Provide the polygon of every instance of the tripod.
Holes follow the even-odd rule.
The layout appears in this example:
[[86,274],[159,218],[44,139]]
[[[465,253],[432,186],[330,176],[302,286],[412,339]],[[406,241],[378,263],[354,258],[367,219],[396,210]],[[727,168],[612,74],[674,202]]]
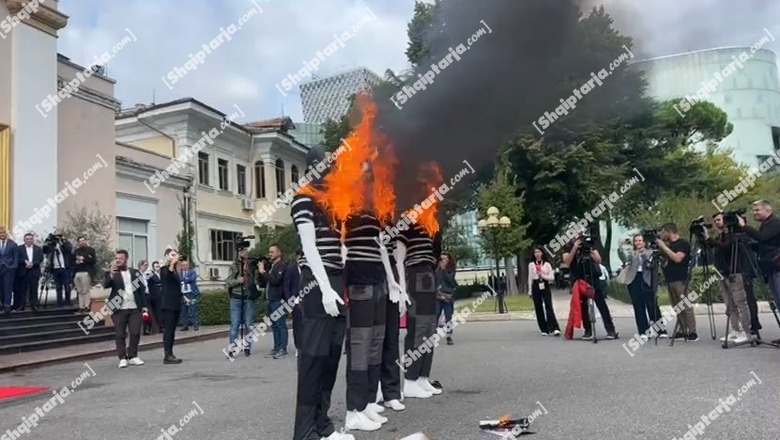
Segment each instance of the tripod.
[[[743,233],[735,233],[729,230],[732,238],[730,252],[730,269],[732,274],[738,273],[739,268],[738,264],[740,255],[744,256],[748,261],[753,279],[758,281],[759,286],[762,287],[764,292],[771,292],[761,273],[755,254],[751,252],[748,246],[749,242],[749,238]],[[731,346],[743,345],[748,343],[752,346],[762,345],[768,345],[780,349],[780,345],[770,342],[765,342],[761,340],[760,335],[756,328],[756,338],[750,337],[750,341],[740,344],[732,343]],[[778,317],[777,306],[771,294],[769,294],[768,300],[773,316],[780,327],[780,317]],[[731,316],[727,316],[726,331],[726,337],[722,345],[724,349],[729,348],[728,331]],[[747,329],[742,330],[750,333]]]
[[[693,249],[699,249],[703,271],[703,279],[708,280],[711,274],[709,256],[707,250],[706,242],[703,236],[691,233],[689,237],[694,244]],[[707,312],[711,338],[716,341],[717,336],[715,319],[713,305],[713,299],[709,288],[703,292],[704,301],[707,307]],[[692,258],[688,268],[685,283],[685,294],[688,294],[688,288],[692,279],[694,269],[696,266],[696,259]],[[681,320],[677,316],[674,333],[671,336],[670,347],[673,347],[677,335],[681,329]],[[675,303],[670,305],[674,307]],[[688,334],[685,340],[687,342]],[[695,321],[695,313],[694,315],[694,323]]]
[[[657,321],[660,319],[657,293],[658,285],[658,272],[660,268],[660,260],[658,257],[658,251],[656,247],[650,247],[651,252],[648,260],[650,264],[650,277],[651,281],[650,284],[653,297],[653,308],[651,312],[653,318],[650,323],[651,330]],[[654,342],[657,347],[660,334],[660,330],[655,333]]]
[[50,269],[46,268],[44,272],[40,282],[40,286],[38,298],[38,308],[46,308],[48,304],[48,299],[50,288],[50,283],[52,279],[53,275]]
[[598,338],[596,332],[596,314],[595,297],[598,293],[594,281],[596,278],[593,272],[593,261],[590,255],[590,249],[579,248],[581,253],[575,256],[575,263],[582,271],[585,281],[593,287],[594,291],[594,298],[587,298],[587,308],[589,316],[592,339],[594,344],[598,343]]
[[[726,290],[731,290],[731,281],[737,274],[741,275],[741,256],[745,256],[750,264],[755,278],[758,267],[753,264],[752,255],[747,247],[748,239],[743,233],[735,233],[729,226],[728,236],[730,237],[729,252],[729,266],[728,279],[721,281],[726,283]],[[731,322],[731,314],[727,314],[727,317],[724,340],[722,346],[723,350],[730,347],[730,342],[732,342],[731,346],[735,346],[748,344],[753,345],[752,334],[748,341],[738,343],[729,340],[729,330]],[[750,329],[741,329],[748,334],[750,334]],[[740,279],[744,286],[744,278]],[[733,295],[730,291],[728,295]]]

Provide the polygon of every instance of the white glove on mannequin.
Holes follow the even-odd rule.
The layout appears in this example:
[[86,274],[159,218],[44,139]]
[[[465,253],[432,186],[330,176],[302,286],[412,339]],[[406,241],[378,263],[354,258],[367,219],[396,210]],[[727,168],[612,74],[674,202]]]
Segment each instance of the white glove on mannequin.
[[339,293],[335,292],[330,284],[321,256],[316,246],[316,236],[314,224],[311,222],[306,222],[298,226],[298,232],[300,237],[302,248],[306,261],[312,272],[319,286],[322,296],[322,301],[323,307],[326,313],[334,317],[339,315],[338,304],[344,304]]
[[407,253],[407,247],[400,241],[396,243],[396,248],[394,253],[396,261],[396,268],[399,275],[399,279],[397,284],[399,284],[401,290],[399,302],[399,315],[404,315],[407,310],[407,305],[412,305],[407,292],[405,268],[405,261]]
[[389,300],[394,303],[398,303],[400,301],[402,293],[402,288],[395,280],[389,258],[389,255],[385,246],[381,239],[377,239],[380,245],[380,252],[383,265],[386,273],[388,288]]

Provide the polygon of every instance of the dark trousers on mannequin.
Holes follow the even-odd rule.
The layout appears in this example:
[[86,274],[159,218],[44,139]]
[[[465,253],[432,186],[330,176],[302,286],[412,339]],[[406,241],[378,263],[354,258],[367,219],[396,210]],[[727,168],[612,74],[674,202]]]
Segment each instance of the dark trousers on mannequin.
[[383,346],[381,370],[381,386],[383,398],[385,402],[401,399],[401,377],[399,345],[399,334],[400,330],[399,313],[399,304],[388,301],[386,309],[386,319],[385,336]]
[[356,285],[348,286],[349,304],[347,332],[347,411],[363,411],[368,404],[375,401],[376,395],[380,380],[387,308],[387,287],[386,282],[374,285]]
[[[409,307],[407,315],[407,331],[404,349],[405,353],[415,352],[435,333],[438,325],[438,317],[436,313],[436,287],[433,269],[425,267],[421,268],[412,267],[407,269],[407,287],[412,303]],[[432,346],[429,353],[423,353],[409,365],[405,373],[405,379],[410,380],[416,380],[420,377],[429,377],[432,366],[434,350]]]
[[[346,311],[343,306],[339,306],[341,314],[335,318],[326,314],[322,304],[322,294],[317,285],[308,292],[302,306],[299,333],[299,345],[296,410],[293,440],[319,440],[332,434],[336,429],[328,415],[332,392],[338,370],[346,328]],[[344,288],[342,273],[328,274],[329,281],[334,291],[341,293]],[[300,287],[307,286],[315,280],[310,269],[304,266],[301,271]]]

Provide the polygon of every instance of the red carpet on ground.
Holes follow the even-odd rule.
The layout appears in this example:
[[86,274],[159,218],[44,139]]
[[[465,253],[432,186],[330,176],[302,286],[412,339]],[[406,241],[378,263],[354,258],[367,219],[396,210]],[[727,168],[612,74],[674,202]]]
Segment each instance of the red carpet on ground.
[[0,400],[12,398],[30,394],[33,394],[49,390],[49,387],[37,387],[15,386],[0,386]]

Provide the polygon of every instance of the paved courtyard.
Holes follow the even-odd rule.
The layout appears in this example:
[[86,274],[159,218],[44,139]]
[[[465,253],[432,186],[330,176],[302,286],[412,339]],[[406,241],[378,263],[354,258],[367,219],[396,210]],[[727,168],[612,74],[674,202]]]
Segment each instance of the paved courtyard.
[[[358,440],[395,440],[422,430],[432,439],[473,440],[499,438],[479,431],[477,422],[507,414],[524,417],[542,407],[548,412],[536,418],[532,426],[536,439],[564,440],[575,439],[677,439],[728,396],[757,377],[762,381],[749,388],[738,402],[712,422],[697,439],[780,439],[778,368],[780,349],[742,347],[726,350],[709,338],[706,317],[699,316],[700,341],[668,347],[668,340],[643,345],[632,358],[621,346],[635,329],[633,319],[616,319],[622,340],[593,343],[540,337],[533,321],[468,323],[456,329],[456,345],[437,348],[433,378],[443,383],[446,392],[429,400],[408,399],[406,412],[389,414],[390,421],[379,432],[354,434]],[[161,350],[142,352],[147,365],[119,370],[113,357],[87,361],[94,373],[53,409],[22,439],[82,440],[108,437],[114,440],[156,439],[167,428],[200,407],[173,438],[178,440],[249,439],[277,440],[291,439],[295,394],[295,357],[273,361],[260,356],[270,348],[270,338],[264,337],[254,356],[231,363],[222,356],[223,340],[205,341],[182,346],[175,351],[186,361],[176,367],[161,364]],[[0,385],[68,386],[87,369],[83,361],[0,375]],[[16,426],[52,396],[38,395],[0,404],[0,434]],[[345,407],[344,358],[334,394],[332,414],[336,423],[343,426]],[[770,314],[762,316],[766,338],[780,336]],[[718,334],[722,335],[724,320],[718,318]]]

